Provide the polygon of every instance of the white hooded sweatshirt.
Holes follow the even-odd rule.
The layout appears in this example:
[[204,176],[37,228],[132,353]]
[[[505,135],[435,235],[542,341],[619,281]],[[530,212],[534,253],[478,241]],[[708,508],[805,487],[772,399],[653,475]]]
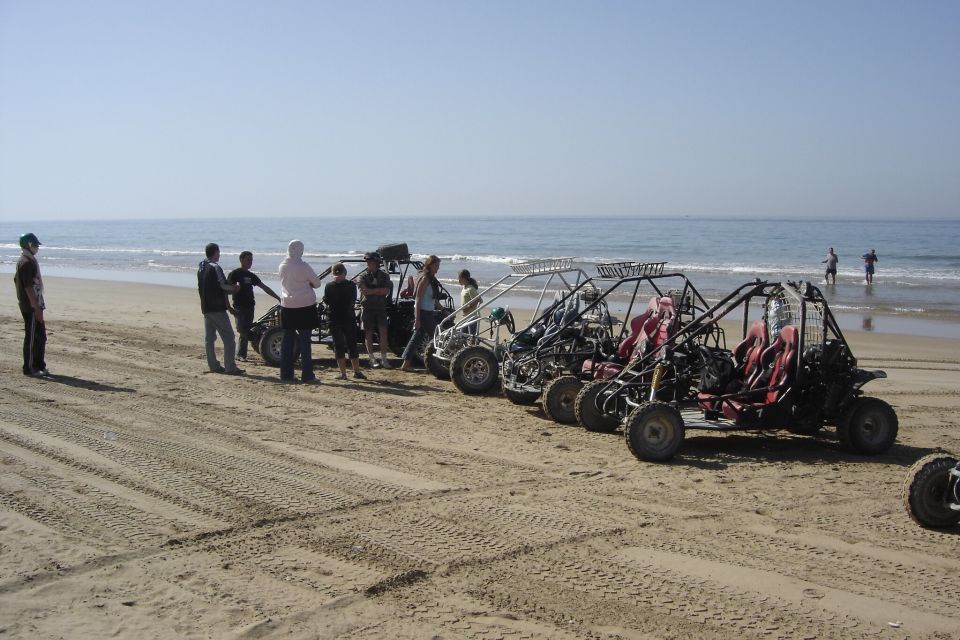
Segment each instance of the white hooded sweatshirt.
[[312,267],[303,260],[304,244],[298,240],[292,240],[288,246],[288,256],[279,264],[279,272],[281,283],[281,306],[285,308],[299,308],[311,306],[316,303],[317,299],[314,289],[320,286],[320,280]]

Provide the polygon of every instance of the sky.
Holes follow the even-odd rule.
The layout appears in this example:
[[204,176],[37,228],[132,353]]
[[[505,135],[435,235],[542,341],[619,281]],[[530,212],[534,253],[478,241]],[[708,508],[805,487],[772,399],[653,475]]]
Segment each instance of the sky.
[[0,220],[295,216],[752,216],[804,218],[960,218],[960,1],[642,1],[488,0],[384,1],[110,0],[0,0]]

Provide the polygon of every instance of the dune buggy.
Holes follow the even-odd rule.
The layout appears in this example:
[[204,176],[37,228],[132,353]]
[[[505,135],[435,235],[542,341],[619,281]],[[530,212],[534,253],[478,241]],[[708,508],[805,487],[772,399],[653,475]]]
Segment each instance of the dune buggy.
[[[629,451],[642,460],[664,461],[673,457],[680,448],[687,428],[719,431],[784,429],[801,434],[815,434],[825,425],[833,425],[843,448],[861,454],[883,453],[894,443],[898,429],[896,413],[885,401],[863,396],[861,387],[871,380],[887,377],[883,371],[861,370],[820,291],[809,283],[771,283],[758,281],[743,285],[658,344],[655,349],[634,360],[613,379],[583,388],[578,418],[585,426],[610,430],[622,423]],[[725,348],[725,336],[718,322],[735,310],[742,310],[742,340],[732,352]],[[750,323],[749,312],[759,302],[763,308],[762,318]]]
[[913,465],[908,474],[903,489],[903,499],[908,512],[914,521],[922,526],[932,528],[950,527],[960,524],[960,460],[955,456],[943,453],[935,453],[922,458]]
[[[596,378],[610,377],[620,370],[635,350],[649,348],[655,328],[663,324],[667,306],[672,304],[677,312],[669,317],[671,327],[680,326],[680,318],[689,319],[708,305],[683,274],[663,274],[664,263],[618,262],[597,265],[597,274],[582,291],[571,292],[553,314],[549,314],[515,336],[507,345],[502,366],[504,392],[512,402],[531,403],[540,400],[546,415],[559,423],[575,422],[575,401],[582,387]],[[626,309],[623,322],[610,312],[619,308]],[[638,301],[654,293],[646,307]]]
[[[391,277],[392,288],[388,300],[387,312],[388,320],[388,346],[395,355],[400,356],[413,333],[414,321],[414,275],[424,268],[422,262],[411,258],[406,244],[382,245],[378,250],[383,261],[382,267]],[[268,365],[279,366],[283,330],[280,326],[280,305],[275,305],[253,323],[249,336],[250,343]],[[317,307],[317,327],[312,334],[312,343],[325,345],[333,349],[326,309],[321,300]],[[455,312],[453,298],[441,285],[440,308],[435,311],[438,322]],[[363,267],[350,278],[355,281],[366,271],[366,264],[361,256],[347,256],[334,261],[344,263],[349,268],[357,263]],[[363,344],[364,332],[361,319],[361,307],[358,301],[356,309],[358,343]],[[331,266],[318,274],[322,282],[330,273]],[[377,345],[383,338],[375,326],[374,339]],[[425,345],[421,345],[417,352],[419,358],[423,358]],[[318,298],[322,297],[322,289],[318,294]]]
[[[492,389],[498,380],[505,341],[516,331],[515,320],[509,308],[496,304],[512,291],[524,291],[523,284],[528,286],[531,281],[544,279],[533,315],[538,318],[545,299],[550,294],[568,293],[578,288],[589,278],[583,269],[574,265],[573,258],[559,258],[527,262],[511,265],[511,272],[480,292],[481,303],[477,307],[461,317],[449,316],[438,324],[432,340],[425,350],[426,366],[436,377],[443,379],[451,378],[457,388],[467,394],[483,393]],[[501,328],[506,329],[506,334],[501,336]]]

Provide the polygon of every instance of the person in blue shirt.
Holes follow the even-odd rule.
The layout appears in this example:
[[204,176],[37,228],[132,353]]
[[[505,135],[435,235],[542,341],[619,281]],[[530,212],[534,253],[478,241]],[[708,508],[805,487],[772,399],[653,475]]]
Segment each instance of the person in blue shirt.
[[415,290],[415,317],[414,332],[407,344],[402,355],[403,359],[401,370],[406,371],[413,371],[413,360],[418,347],[425,341],[431,340],[436,326],[436,304],[439,297],[440,286],[436,276],[440,266],[440,259],[435,255],[430,255],[425,259],[423,269],[419,275]]

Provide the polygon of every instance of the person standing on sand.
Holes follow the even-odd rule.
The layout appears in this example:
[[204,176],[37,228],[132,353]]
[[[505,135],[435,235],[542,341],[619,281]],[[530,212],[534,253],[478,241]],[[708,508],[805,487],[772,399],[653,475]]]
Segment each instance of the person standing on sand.
[[425,259],[423,269],[417,279],[415,291],[415,315],[414,332],[407,344],[402,355],[403,359],[401,371],[413,371],[413,359],[417,349],[424,340],[431,340],[436,324],[435,311],[440,292],[440,285],[436,278],[440,263],[440,259],[435,255],[430,255]]
[[[478,292],[478,283],[471,275],[470,271],[466,269],[462,269],[458,274],[458,281],[461,286],[461,312],[465,320],[477,307],[482,301]],[[473,323],[464,328],[465,333],[476,336],[478,333],[479,323]]]
[[[236,367],[235,356],[236,343],[234,332],[227,312],[235,313],[227,294],[239,291],[238,285],[228,283],[219,264],[220,250],[216,243],[208,243],[205,248],[206,259],[201,262],[198,269],[198,286],[205,329],[205,349],[207,362],[210,372],[232,375],[240,375],[246,372]],[[217,360],[215,344],[218,333],[223,343],[224,361],[223,367]]]
[[832,276],[832,283],[836,285],[836,274],[837,270],[838,256],[834,253],[834,249],[830,247],[826,258],[821,262],[826,264],[825,278],[825,282],[829,284]]
[[335,279],[325,285],[323,300],[327,307],[331,335],[333,339],[336,359],[340,372],[338,379],[343,380],[347,379],[346,368],[346,355],[349,354],[353,370],[353,377],[357,379],[367,378],[360,369],[359,356],[357,345],[357,324],[355,310],[358,295],[357,284],[346,279],[347,271],[343,264],[338,262],[332,266],[331,271]]
[[376,252],[368,252],[363,256],[368,268],[360,277],[358,281],[360,291],[363,295],[361,318],[365,334],[365,344],[369,360],[370,367],[377,367],[373,349],[373,333],[375,326],[378,330],[381,355],[380,364],[385,370],[393,367],[388,360],[387,352],[389,347],[388,340],[387,300],[392,288],[390,276],[380,268],[382,261],[380,254]]
[[237,331],[239,335],[239,345],[237,351],[237,359],[246,361],[247,355],[248,337],[255,315],[255,297],[253,287],[257,286],[279,302],[281,298],[255,274],[250,271],[253,263],[253,254],[249,251],[242,251],[239,257],[240,267],[232,271],[227,278],[228,282],[239,286],[239,290],[233,294],[233,302]]
[[301,381],[305,383],[320,383],[313,371],[311,348],[311,336],[313,329],[318,326],[315,289],[320,286],[320,279],[310,265],[303,260],[304,246],[300,240],[292,240],[288,246],[288,256],[279,264],[279,270],[281,285],[281,305],[280,322],[283,332],[281,347],[280,378],[282,382],[294,382],[294,352],[295,342],[299,347],[301,366]]
[[36,257],[41,243],[34,233],[26,233],[20,236],[19,241],[22,253],[17,263],[14,279],[20,311],[24,321],[25,332],[23,346],[23,375],[35,377],[50,377],[45,361],[45,346],[47,339],[44,317],[45,306],[43,284],[38,261]]
[[875,270],[875,263],[879,261],[879,259],[876,253],[875,249],[871,249],[869,253],[865,253],[862,257],[864,261],[865,277],[867,285],[873,283],[873,277]]

